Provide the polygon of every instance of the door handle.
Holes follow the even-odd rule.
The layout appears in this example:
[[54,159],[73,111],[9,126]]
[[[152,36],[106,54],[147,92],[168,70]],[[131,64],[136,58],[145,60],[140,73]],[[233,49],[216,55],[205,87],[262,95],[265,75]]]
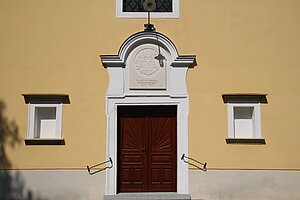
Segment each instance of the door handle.
[[146,145],[144,144],[142,148],[140,150],[145,153],[146,153]]

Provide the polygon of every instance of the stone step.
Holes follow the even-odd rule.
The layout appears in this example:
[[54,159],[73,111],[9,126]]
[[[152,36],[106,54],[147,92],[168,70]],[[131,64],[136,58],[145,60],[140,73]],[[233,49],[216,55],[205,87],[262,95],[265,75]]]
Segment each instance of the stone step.
[[150,193],[122,193],[114,195],[106,195],[104,196],[104,200],[191,200],[191,196],[188,194],[167,193],[154,193],[148,192]]

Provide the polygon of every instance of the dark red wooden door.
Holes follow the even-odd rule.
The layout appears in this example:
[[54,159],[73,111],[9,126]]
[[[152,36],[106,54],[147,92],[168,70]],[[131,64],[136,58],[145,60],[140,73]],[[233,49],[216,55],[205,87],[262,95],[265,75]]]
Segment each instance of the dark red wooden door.
[[120,106],[118,109],[118,192],[157,192],[159,191],[172,192],[176,191],[177,181],[176,183],[177,166],[176,151],[177,119],[177,106]]

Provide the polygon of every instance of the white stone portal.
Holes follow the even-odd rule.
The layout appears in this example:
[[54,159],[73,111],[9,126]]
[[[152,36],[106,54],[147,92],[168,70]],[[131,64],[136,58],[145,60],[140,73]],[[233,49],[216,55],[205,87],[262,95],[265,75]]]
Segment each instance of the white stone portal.
[[118,55],[100,55],[103,65],[107,68],[109,73],[109,87],[106,96],[106,115],[107,119],[106,136],[106,153],[107,159],[112,158],[114,164],[112,169],[106,170],[106,184],[105,195],[115,195],[117,192],[117,169],[118,165],[117,160],[117,112],[118,106],[127,105],[177,105],[177,194],[189,194],[188,183],[188,165],[180,160],[182,154],[188,155],[188,124],[189,102],[186,85],[186,74],[189,67],[194,67],[195,63],[195,56],[182,56],[178,55],[177,49],[171,40],[159,32],[144,31],[131,35],[121,46]]

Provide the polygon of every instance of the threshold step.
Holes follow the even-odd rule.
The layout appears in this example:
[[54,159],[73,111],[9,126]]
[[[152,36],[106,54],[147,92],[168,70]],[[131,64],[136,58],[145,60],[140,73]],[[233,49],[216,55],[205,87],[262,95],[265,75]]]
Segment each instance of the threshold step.
[[191,196],[188,194],[167,193],[166,193],[119,193],[121,194],[111,195],[104,195],[104,200],[191,200]]

